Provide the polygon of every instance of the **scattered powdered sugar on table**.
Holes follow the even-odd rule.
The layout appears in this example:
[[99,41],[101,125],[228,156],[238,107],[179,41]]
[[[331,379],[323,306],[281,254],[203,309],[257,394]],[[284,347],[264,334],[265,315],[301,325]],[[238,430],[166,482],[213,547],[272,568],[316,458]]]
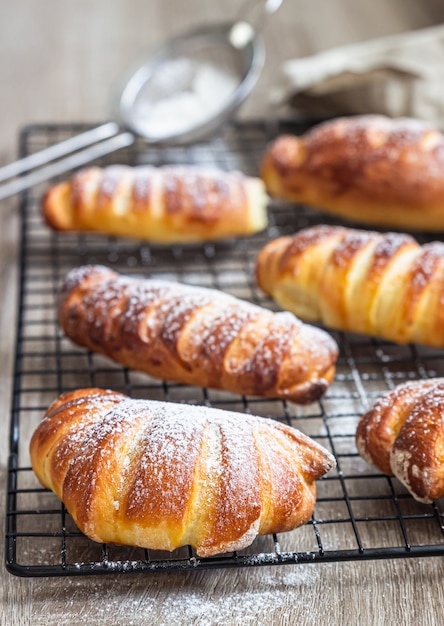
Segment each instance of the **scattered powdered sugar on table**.
[[[155,624],[159,626],[176,626],[185,625],[204,626],[265,624],[273,623],[274,611],[281,609],[287,612],[291,624],[291,608],[311,605],[307,595],[318,583],[323,570],[316,564],[264,568],[254,571],[227,572],[222,589],[220,573],[207,571],[182,575],[170,575],[171,584],[166,584],[163,576],[155,579],[150,576],[143,587],[134,579],[119,579],[118,584],[101,579],[89,579],[85,590],[85,580],[75,579],[66,582],[65,596],[65,608],[78,603],[85,594],[87,598],[85,609],[77,618],[77,624],[108,623],[113,615],[117,620],[122,617],[121,608],[124,599],[126,626],[134,626],[142,624]],[[49,621],[41,622],[37,620],[36,625],[54,623]],[[307,619],[306,624],[313,623]]]
[[274,609],[293,605],[293,600],[289,601],[293,586],[297,599],[297,588],[302,585],[306,586],[310,581],[314,581],[319,575],[313,566],[304,566],[299,570],[295,568],[285,574],[275,576],[271,574],[265,576],[266,584],[262,583],[257,589],[248,589],[220,595],[215,591],[211,599],[195,589],[187,593],[178,594],[164,599],[163,609],[156,622],[156,626],[167,626],[185,624],[202,624],[214,626],[218,625],[235,624],[244,625],[257,623],[258,619],[266,623],[272,618]]

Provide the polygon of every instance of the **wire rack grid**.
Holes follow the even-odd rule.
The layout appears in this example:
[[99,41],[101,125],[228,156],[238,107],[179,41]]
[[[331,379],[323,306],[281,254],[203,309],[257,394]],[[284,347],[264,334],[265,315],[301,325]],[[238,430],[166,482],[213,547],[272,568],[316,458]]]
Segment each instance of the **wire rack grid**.
[[[251,566],[444,555],[443,511],[440,501],[426,506],[415,501],[398,481],[371,468],[358,456],[354,440],[358,419],[379,395],[403,381],[444,375],[443,351],[414,345],[400,346],[368,337],[342,333],[332,333],[341,348],[335,381],[321,400],[303,408],[289,402],[243,396],[160,381],[117,365],[105,358],[72,345],[63,335],[56,324],[56,303],[60,282],[69,268],[88,263],[102,263],[124,273],[158,277],[222,290],[272,309],[276,306],[261,293],[254,281],[254,266],[257,253],[269,239],[321,222],[334,223],[332,219],[305,207],[270,201],[268,230],[255,236],[222,243],[190,246],[156,247],[143,242],[92,235],[58,234],[50,231],[42,221],[39,208],[44,185],[21,195],[21,225],[19,298],[15,365],[10,429],[5,559],[8,571],[19,576],[52,576]],[[297,428],[334,452],[338,466],[318,482],[316,507],[310,523],[291,532],[260,537],[246,550],[209,558],[199,558],[189,546],[170,553],[94,543],[81,534],[55,495],[41,488],[30,467],[28,447],[31,435],[50,403],[63,391],[90,386],[113,388],[133,396],[211,406],[274,418]],[[256,175],[266,143],[281,132],[302,133],[309,123],[257,122],[229,125],[218,136],[188,147],[148,147],[140,142],[97,161],[98,166],[113,163],[144,164],[187,163],[239,170]],[[22,157],[86,129],[81,125],[39,125],[25,128],[20,138]]]

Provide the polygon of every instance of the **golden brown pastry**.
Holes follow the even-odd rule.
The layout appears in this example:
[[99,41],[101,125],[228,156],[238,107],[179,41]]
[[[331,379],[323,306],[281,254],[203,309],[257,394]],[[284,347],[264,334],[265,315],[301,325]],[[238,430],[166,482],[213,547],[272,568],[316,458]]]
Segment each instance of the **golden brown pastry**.
[[382,337],[398,343],[415,342],[444,348],[444,243],[434,242],[422,246],[406,234],[372,232],[329,226],[319,226],[302,230],[295,235],[276,239],[267,244],[260,252],[257,260],[256,273],[258,283],[263,290],[278,302],[282,308],[290,310],[306,321],[320,322],[327,327]]
[[62,287],[59,308],[60,325],[71,340],[80,345],[105,355],[128,367],[145,372],[155,377],[203,387],[217,388],[241,394],[275,397],[305,404],[320,397],[334,376],[337,347],[333,339],[323,331],[305,324],[289,313],[275,313],[216,290],[189,286],[180,283],[151,279],[145,280],[122,276],[104,266],[85,266],[73,270],[68,274]]
[[444,231],[444,135],[423,122],[407,118],[392,119],[376,115],[339,118],[320,124],[300,137],[284,135],[278,138],[265,153],[260,173],[271,196],[314,206],[328,213],[354,221],[375,226],[436,231]]
[[49,408],[44,419],[33,434],[30,445],[32,466],[42,485],[52,490],[65,504],[81,531],[95,541],[136,546],[151,549],[173,550],[184,545],[194,546],[199,556],[205,556],[242,549],[251,544],[257,535],[287,531],[306,523],[312,514],[316,498],[315,481],[336,464],[332,455],[320,445],[296,430],[272,420],[205,407],[132,399],[120,393],[98,389],[83,389],[63,395]]
[[226,172],[208,168],[177,166],[162,167],[113,165],[105,168],[91,167],[80,171],[69,181],[56,185],[48,190],[43,199],[43,214],[46,221],[53,229],[65,231],[93,231],[110,235],[134,237],[158,243],[179,243],[198,242],[252,234],[265,228],[267,223],[266,205],[267,199],[262,181],[258,178],[247,177],[238,172]]
[[402,384],[378,400],[370,410],[360,420],[356,435],[356,442],[359,453],[363,458],[386,474],[393,474],[403,483],[416,499],[422,502],[430,502],[444,496],[444,378],[414,381]]

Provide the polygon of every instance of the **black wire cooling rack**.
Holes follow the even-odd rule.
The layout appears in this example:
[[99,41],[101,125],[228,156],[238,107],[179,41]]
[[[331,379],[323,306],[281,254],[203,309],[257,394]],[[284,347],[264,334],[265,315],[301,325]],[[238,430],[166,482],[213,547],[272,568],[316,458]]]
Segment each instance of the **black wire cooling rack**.
[[[444,555],[443,511],[440,502],[426,505],[416,502],[399,482],[372,469],[358,456],[353,438],[359,417],[382,393],[407,380],[444,375],[443,351],[417,346],[400,346],[362,336],[334,333],[341,349],[335,381],[320,402],[302,408],[288,402],[259,399],[159,381],[119,366],[102,357],[74,346],[62,335],[56,324],[56,299],[61,279],[70,268],[87,263],[102,263],[125,273],[161,277],[192,284],[217,288],[270,308],[275,306],[256,288],[253,270],[257,252],[268,239],[322,222],[335,223],[311,209],[271,202],[268,231],[250,238],[218,244],[164,248],[136,241],[90,235],[55,234],[46,227],[40,218],[39,206],[44,185],[21,195],[21,229],[18,319],[10,433],[6,533],[6,567],[11,573],[22,576],[49,576],[137,572],[336,561]],[[93,543],[80,533],[56,496],[41,488],[30,467],[28,448],[30,436],[50,403],[62,392],[90,385],[118,389],[132,396],[212,406],[272,417],[298,428],[334,452],[338,467],[318,482],[318,499],[311,522],[289,533],[259,537],[247,550],[211,558],[199,558],[190,547],[168,553]],[[256,175],[266,143],[280,132],[300,133],[309,125],[259,122],[228,126],[220,136],[191,146],[152,148],[140,142],[97,161],[99,165],[111,163],[143,164],[186,163],[212,165]],[[28,155],[86,129],[79,125],[39,125],[26,128],[21,135],[21,156]]]

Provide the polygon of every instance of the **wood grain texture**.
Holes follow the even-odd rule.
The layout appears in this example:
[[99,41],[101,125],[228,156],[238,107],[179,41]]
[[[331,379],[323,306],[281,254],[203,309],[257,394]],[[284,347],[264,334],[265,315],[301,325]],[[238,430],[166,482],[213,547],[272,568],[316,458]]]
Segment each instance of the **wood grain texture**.
[[[444,560],[436,558],[407,560],[288,566],[242,570],[73,579],[22,579],[9,575],[1,564],[0,585],[0,621],[3,626],[94,624],[219,625],[272,624],[283,626],[298,623],[308,626],[327,623],[378,626],[394,623],[430,626],[442,622]],[[133,0],[58,2],[51,0],[1,0],[0,9],[2,32],[0,39],[0,82],[3,91],[0,100],[0,164],[15,157],[18,128],[30,122],[96,121],[108,118],[111,87],[131,63],[168,36],[200,22],[224,20],[236,15],[239,0],[226,0],[222,3],[188,0],[151,1]],[[267,94],[279,63],[286,58],[305,55],[333,46],[443,22],[444,10],[441,1],[391,0],[310,0],[288,0],[266,27],[268,61],[253,98],[248,101],[241,112],[243,116],[268,114]],[[16,295],[17,199],[0,206],[0,297],[2,301],[0,363],[0,379],[2,435],[0,442],[0,518],[3,537],[5,500],[4,490],[7,453],[7,427],[11,392]]]

